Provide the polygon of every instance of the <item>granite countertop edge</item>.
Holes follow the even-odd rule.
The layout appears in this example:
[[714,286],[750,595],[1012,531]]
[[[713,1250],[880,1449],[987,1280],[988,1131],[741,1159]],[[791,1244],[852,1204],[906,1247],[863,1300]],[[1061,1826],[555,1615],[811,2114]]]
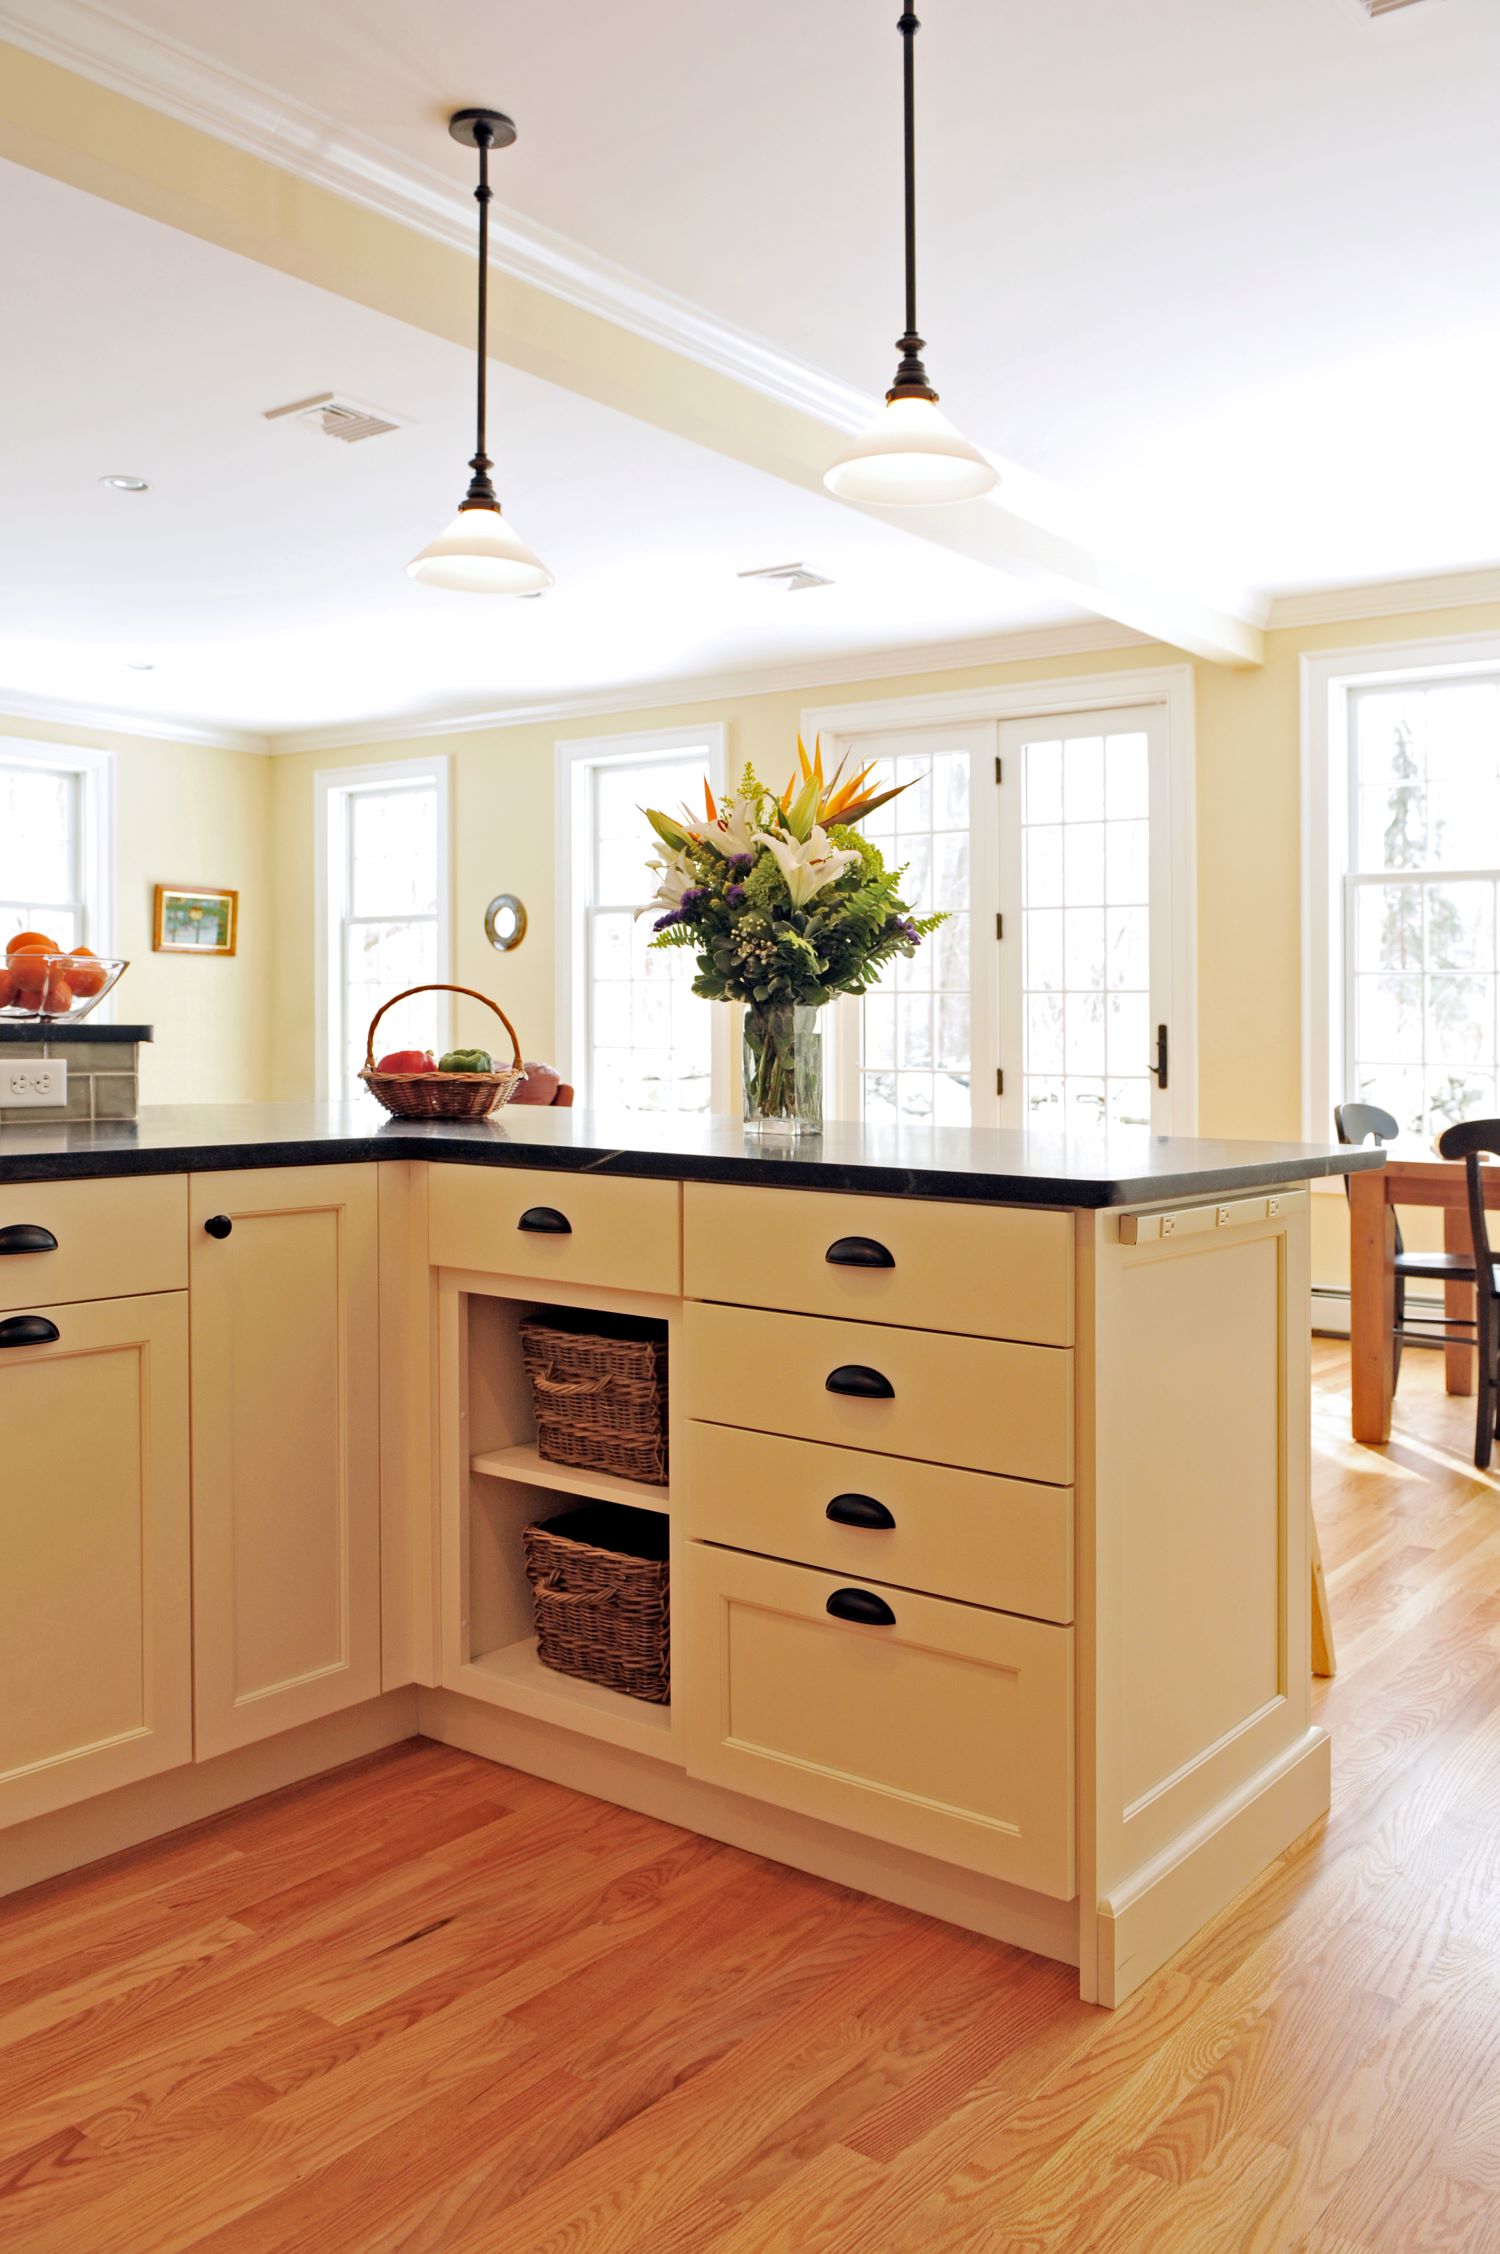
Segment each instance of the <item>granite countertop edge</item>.
[[981,1203],[1107,1208],[1348,1174],[1385,1163],[1380,1149],[1134,1137],[1101,1147],[1004,1131],[862,1129],[846,1123],[832,1125],[818,1147],[748,1148],[733,1121],[665,1122],[659,1140],[640,1122],[526,1107],[481,1124],[385,1122],[361,1107],[255,1105],[148,1109],[136,1123],[0,1127],[0,1185],[374,1161],[430,1161],[652,1179],[812,1189]]

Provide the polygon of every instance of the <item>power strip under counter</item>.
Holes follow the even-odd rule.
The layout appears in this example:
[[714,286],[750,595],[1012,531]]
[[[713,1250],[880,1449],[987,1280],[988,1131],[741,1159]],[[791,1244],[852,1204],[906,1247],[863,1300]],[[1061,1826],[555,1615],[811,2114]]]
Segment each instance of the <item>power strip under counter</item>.
[[1128,1246],[1279,1220],[1307,1205],[1307,1191],[1296,1189],[1224,1201],[1178,1206],[1149,1213],[1130,1213],[1120,1216],[1117,1241]]

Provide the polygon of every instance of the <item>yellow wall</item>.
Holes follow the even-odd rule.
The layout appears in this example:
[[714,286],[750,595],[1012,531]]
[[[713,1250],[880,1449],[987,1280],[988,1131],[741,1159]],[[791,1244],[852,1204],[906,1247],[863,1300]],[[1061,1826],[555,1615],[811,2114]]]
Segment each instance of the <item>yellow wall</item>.
[[[0,717],[0,734],[51,744],[77,744],[113,751],[117,851],[114,950],[131,961],[113,996],[115,1021],[152,1023],[156,1040],[142,1052],[142,1100],[149,1103],[240,1102],[262,1098],[268,1089],[274,925],[269,872],[273,761],[263,756]],[[240,891],[241,931],[236,957],[203,959],[152,952],[153,890],[157,882],[232,887]]]

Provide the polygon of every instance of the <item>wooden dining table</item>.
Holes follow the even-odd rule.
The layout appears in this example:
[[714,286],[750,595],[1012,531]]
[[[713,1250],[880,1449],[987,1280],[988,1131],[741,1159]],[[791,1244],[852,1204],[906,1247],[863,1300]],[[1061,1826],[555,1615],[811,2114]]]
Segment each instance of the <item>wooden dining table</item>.
[[[1355,1440],[1379,1446],[1390,1439],[1394,1375],[1395,1271],[1395,1208],[1424,1206],[1442,1209],[1444,1250],[1472,1255],[1464,1164],[1440,1159],[1419,1144],[1406,1145],[1391,1143],[1385,1166],[1350,1174],[1352,1429]],[[1467,1339],[1451,1339],[1444,1347],[1447,1391],[1458,1396],[1473,1393],[1474,1347]],[[1448,1283],[1442,1287],[1447,1326],[1474,1319],[1474,1286]],[[1484,1168],[1485,1206],[1500,1209],[1500,1166]]]

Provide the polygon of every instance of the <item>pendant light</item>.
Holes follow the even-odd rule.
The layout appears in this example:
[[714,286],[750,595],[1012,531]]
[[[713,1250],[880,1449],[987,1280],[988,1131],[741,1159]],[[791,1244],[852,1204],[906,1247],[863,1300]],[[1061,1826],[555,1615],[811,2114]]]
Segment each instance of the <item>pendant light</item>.
[[905,213],[905,334],[896,342],[901,358],[885,407],[865,432],[825,473],[825,487],[842,499],[888,505],[920,505],[978,497],[998,483],[998,474],[988,460],[962,437],[939,408],[921,357],[926,345],[917,331],[916,300],[914,85],[913,50],[919,19],[906,7],[897,21],[903,46]]
[[553,584],[553,574],[517,536],[503,517],[489,474],[492,464],[486,450],[488,208],[492,195],[488,179],[488,152],[513,144],[517,131],[511,118],[490,109],[467,109],[454,114],[448,124],[452,138],[479,151],[479,178],[475,193],[479,208],[478,252],[477,429],[470,484],[454,521],[407,566],[409,574],[429,586],[466,592],[521,595],[537,592]]

